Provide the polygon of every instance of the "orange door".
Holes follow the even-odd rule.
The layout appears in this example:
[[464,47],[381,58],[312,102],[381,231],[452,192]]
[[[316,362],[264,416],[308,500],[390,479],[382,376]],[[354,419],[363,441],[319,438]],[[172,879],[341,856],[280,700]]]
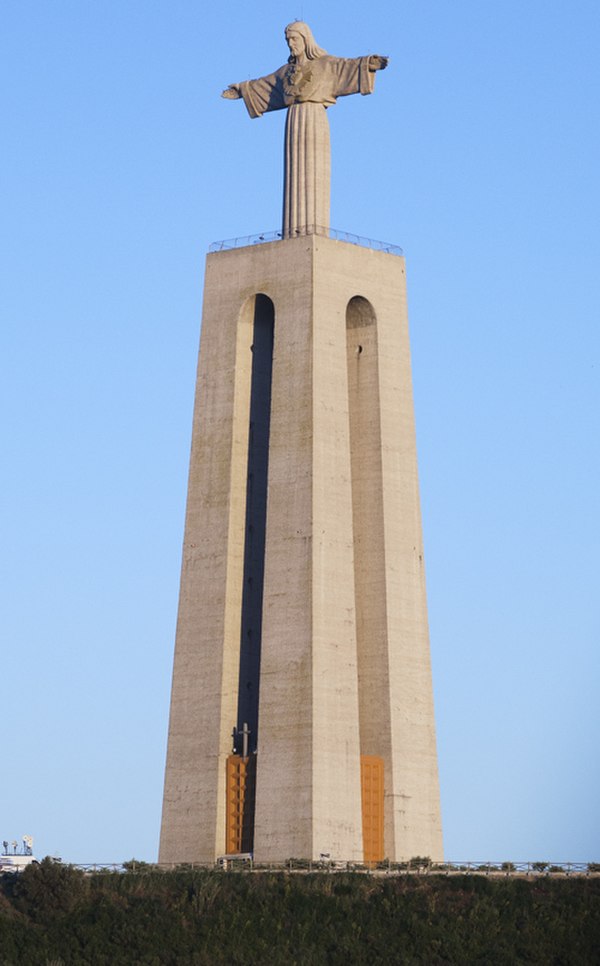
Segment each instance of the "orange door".
[[246,758],[236,755],[231,755],[227,758],[226,767],[226,837],[225,850],[227,855],[245,852],[252,852],[253,844],[256,759],[255,755]]
[[384,858],[384,763],[382,758],[377,756],[361,756],[362,825],[363,829],[364,863],[374,863],[381,862]]

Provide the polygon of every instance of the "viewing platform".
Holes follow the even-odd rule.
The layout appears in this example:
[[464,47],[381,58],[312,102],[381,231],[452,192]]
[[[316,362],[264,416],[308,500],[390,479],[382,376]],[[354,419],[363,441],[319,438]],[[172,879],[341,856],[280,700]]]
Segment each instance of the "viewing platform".
[[210,253],[263,244],[282,240],[293,237],[316,235],[358,246],[402,257],[404,253],[399,246],[336,229],[319,226],[307,226],[301,229],[296,229],[287,236],[280,230],[274,230],[236,238],[213,242],[208,249]]

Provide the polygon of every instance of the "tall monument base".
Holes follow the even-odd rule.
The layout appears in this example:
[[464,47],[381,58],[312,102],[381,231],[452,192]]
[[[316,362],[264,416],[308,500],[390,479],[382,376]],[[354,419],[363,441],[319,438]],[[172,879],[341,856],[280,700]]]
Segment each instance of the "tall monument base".
[[404,259],[314,234],[208,255],[188,495],[159,862],[211,862],[228,851],[252,851],[258,863],[327,856],[346,861],[405,860],[416,855],[443,858],[409,352]]

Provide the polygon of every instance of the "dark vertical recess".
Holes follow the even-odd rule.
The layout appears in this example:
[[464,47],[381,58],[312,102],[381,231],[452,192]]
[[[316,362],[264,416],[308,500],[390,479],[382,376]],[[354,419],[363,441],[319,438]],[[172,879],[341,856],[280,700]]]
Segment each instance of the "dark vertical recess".
[[[266,531],[268,469],[274,322],[274,305],[268,297],[258,294],[255,300],[250,401],[246,503],[246,519],[241,625],[240,663],[237,728],[239,733],[246,722],[250,730],[248,750],[251,754],[257,751],[262,617]],[[242,754],[241,735],[236,741],[236,753]]]

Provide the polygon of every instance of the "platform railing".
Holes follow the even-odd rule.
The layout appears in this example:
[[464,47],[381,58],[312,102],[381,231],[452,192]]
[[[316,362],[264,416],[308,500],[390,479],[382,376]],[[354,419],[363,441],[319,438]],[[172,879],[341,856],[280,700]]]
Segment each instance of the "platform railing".
[[280,241],[291,238],[315,235],[398,256],[402,256],[404,251],[398,246],[336,229],[319,226],[305,226],[284,235],[283,231],[267,231],[253,235],[213,242],[208,249],[210,253],[220,252],[245,247]]

